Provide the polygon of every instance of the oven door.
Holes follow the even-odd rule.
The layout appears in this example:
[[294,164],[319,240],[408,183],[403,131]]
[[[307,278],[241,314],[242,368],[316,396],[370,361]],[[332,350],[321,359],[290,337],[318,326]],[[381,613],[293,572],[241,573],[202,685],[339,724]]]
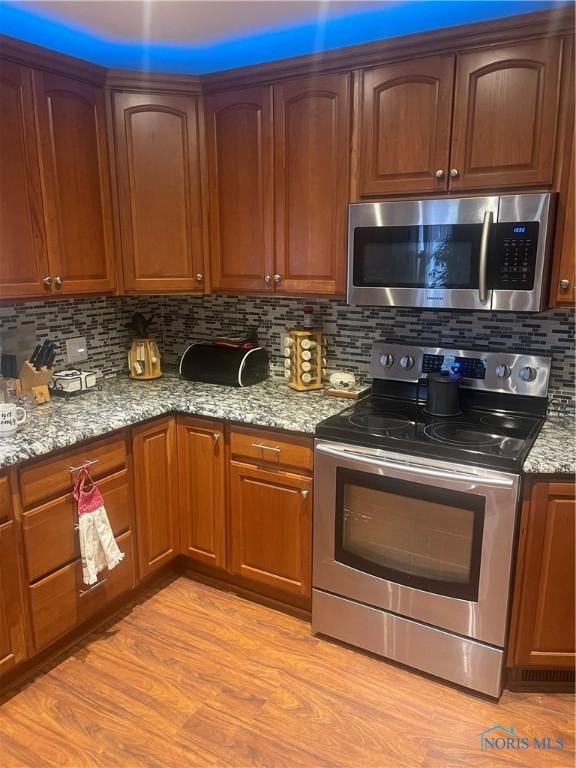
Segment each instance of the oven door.
[[314,556],[313,587],[497,646],[504,647],[518,495],[518,476],[510,474],[388,453],[374,449],[317,441],[315,455]]
[[349,206],[349,252],[348,303],[362,305],[479,309],[491,309],[492,293],[487,287],[489,234],[491,223],[497,220],[499,197],[470,198],[354,204]]

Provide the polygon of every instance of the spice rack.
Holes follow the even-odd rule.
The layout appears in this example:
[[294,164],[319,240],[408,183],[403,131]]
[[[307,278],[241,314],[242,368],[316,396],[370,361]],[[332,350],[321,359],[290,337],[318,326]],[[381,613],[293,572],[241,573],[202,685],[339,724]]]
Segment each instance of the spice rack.
[[323,333],[318,329],[313,328],[309,329],[296,329],[289,332],[283,337],[283,348],[286,384],[293,389],[299,391],[307,391],[319,389],[323,387],[324,360]]

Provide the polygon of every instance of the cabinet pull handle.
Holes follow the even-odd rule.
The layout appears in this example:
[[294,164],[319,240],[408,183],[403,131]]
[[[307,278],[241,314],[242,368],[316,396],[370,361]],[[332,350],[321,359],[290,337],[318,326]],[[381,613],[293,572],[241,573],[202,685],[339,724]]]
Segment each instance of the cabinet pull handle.
[[42,281],[45,286],[50,287],[52,284],[52,277],[48,276],[46,276]]
[[458,169],[454,168],[451,168],[449,174],[451,178],[456,178],[459,176],[459,172]]
[[270,283],[271,281],[271,275],[268,273],[264,275],[264,280],[266,283]]
[[435,173],[435,177],[438,179],[442,179],[444,176],[444,170],[442,169],[438,169]]
[[54,281],[57,286],[61,286],[63,284],[63,280],[60,276],[56,276],[54,279]]
[[279,283],[281,280],[281,275],[279,274],[274,274],[273,278],[275,283]]
[[89,593],[106,583],[108,579],[106,578],[105,578],[91,586],[87,589],[79,591],[79,598],[83,598],[85,596]]
[[272,451],[278,453],[282,452],[280,451],[282,450],[278,447],[273,447],[260,443],[251,443],[252,447],[259,448],[257,449]]
[[566,290],[567,289],[570,287],[570,280],[565,278],[560,280],[560,286],[561,288]]
[[214,432],[212,436],[213,438],[214,445],[215,447],[218,443],[221,435],[218,432]]
[[308,497],[309,491],[304,489],[300,491],[302,497],[305,499]]

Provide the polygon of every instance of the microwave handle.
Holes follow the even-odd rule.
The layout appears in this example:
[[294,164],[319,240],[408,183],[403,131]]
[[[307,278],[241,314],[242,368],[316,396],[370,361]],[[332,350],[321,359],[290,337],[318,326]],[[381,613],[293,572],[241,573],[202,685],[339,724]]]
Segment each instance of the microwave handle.
[[488,297],[487,292],[487,267],[490,230],[493,219],[493,215],[492,211],[485,211],[484,214],[480,247],[479,270],[479,298],[480,302],[485,303]]

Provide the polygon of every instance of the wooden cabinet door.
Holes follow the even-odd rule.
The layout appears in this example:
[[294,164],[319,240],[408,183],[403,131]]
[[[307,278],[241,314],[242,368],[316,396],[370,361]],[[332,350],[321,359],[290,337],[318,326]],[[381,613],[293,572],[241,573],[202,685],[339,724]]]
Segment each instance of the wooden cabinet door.
[[311,527],[312,479],[291,473],[263,469],[255,466],[232,461],[230,465],[230,503],[232,572],[252,583],[254,588],[262,588],[282,595],[284,599],[299,602],[311,598]]
[[203,253],[201,167],[197,98],[185,95],[114,93],[114,112],[119,201],[125,286],[127,290],[148,292],[187,291],[203,291],[205,283]]
[[403,194],[410,193],[443,191],[447,188],[454,68],[454,56],[437,56],[378,67],[364,71],[361,76],[360,124],[357,133],[359,163],[358,196]]
[[207,98],[206,107],[210,206],[210,252],[212,289],[225,291],[273,291],[273,195],[272,87],[257,87],[214,95]]
[[0,676],[26,657],[26,650],[24,628],[24,612],[23,608],[19,564],[15,526],[14,522],[6,522],[0,526]]
[[225,454],[223,425],[195,419],[180,418],[178,422],[178,451],[180,532],[181,552],[194,560],[222,569],[226,567],[225,463]]
[[450,186],[451,190],[482,188],[499,188],[552,184],[559,102],[561,43],[560,39],[548,38],[461,54],[457,58]]
[[549,483],[541,482],[534,485],[529,502],[524,505],[518,560],[517,584],[515,589],[512,634],[515,640],[514,664],[520,666],[574,668],[576,660],[575,629],[575,575],[576,489],[573,483]]
[[326,294],[343,293],[345,289],[346,247],[346,225],[348,197],[348,174],[350,150],[350,76],[345,73],[292,80],[274,86],[274,138],[276,246],[275,251],[276,292]]
[[39,133],[41,169],[46,211],[49,260],[54,292],[64,294],[112,292],[115,286],[115,269],[113,251],[113,226],[111,208],[109,171],[105,119],[104,92],[95,86],[69,78],[42,72],[34,72],[34,83]]
[[569,179],[564,200],[560,202],[562,217],[559,216],[557,235],[559,239],[558,248],[555,254],[555,259],[559,259],[558,266],[552,270],[556,281],[552,286],[551,294],[555,297],[557,306],[567,305],[571,306],[576,303],[576,225],[575,214],[576,200],[575,195],[576,177],[574,165],[576,161],[574,143],[571,153]]
[[136,509],[135,514],[137,531],[138,557],[141,578],[148,576],[178,555],[179,548],[177,478],[176,433],[174,418],[160,418],[149,424],[133,429],[133,454]]
[[49,274],[45,236],[44,219],[35,128],[31,69],[9,62],[0,60],[0,279],[0,298],[24,297],[42,295],[50,292],[50,288],[42,282]]

